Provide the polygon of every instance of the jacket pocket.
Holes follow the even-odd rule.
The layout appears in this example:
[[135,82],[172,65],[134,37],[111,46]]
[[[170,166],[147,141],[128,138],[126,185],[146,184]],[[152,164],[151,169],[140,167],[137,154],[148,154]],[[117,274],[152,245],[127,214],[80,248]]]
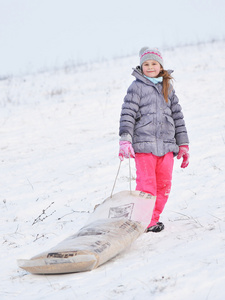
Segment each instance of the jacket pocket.
[[175,126],[173,118],[171,116],[165,115],[165,121],[163,125],[163,136],[164,140],[173,140],[175,136]]
[[171,116],[165,115],[167,122],[170,123],[175,129],[175,126],[173,118]]
[[147,126],[147,125],[152,123],[153,121],[153,116],[149,115],[145,115],[143,116],[142,116],[136,120],[136,123],[134,127],[134,131],[142,127]]

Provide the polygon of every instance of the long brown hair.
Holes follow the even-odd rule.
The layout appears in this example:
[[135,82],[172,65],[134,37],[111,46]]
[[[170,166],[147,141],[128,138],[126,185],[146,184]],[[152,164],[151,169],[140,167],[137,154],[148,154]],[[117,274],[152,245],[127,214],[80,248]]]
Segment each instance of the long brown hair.
[[163,77],[163,95],[165,99],[166,102],[168,102],[168,98],[169,94],[172,90],[172,87],[171,80],[173,80],[173,78],[169,72],[163,69],[162,69],[159,74],[158,77]]

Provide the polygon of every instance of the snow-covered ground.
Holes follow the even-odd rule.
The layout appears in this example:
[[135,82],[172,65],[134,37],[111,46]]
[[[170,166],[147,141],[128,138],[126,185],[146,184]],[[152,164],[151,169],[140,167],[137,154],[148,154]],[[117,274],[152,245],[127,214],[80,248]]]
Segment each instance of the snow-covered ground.
[[[191,159],[189,167],[184,170],[180,168],[181,161],[175,160],[172,192],[161,219],[165,224],[165,230],[158,234],[152,233],[144,234],[123,253],[97,269],[90,272],[54,276],[32,275],[18,268],[16,260],[20,258],[29,258],[53,246],[65,238],[79,230],[86,222],[95,205],[101,202],[110,195],[119,164],[118,156],[118,126],[120,111],[124,95],[133,78],[130,74],[138,62],[138,57],[130,57],[81,66],[68,66],[63,69],[21,77],[0,80],[0,131],[1,143],[0,202],[1,212],[0,225],[1,261],[0,284],[0,300],[19,299],[25,300],[48,299],[52,297],[56,300],[84,299],[163,300],[179,299],[186,300],[223,300],[225,293],[225,201],[225,83],[225,42],[210,43],[171,49],[163,52],[167,68],[174,68],[174,85],[182,106],[189,134]],[[122,165],[114,193],[129,189],[129,166],[127,160]],[[135,166],[132,160],[132,188],[135,189]]]

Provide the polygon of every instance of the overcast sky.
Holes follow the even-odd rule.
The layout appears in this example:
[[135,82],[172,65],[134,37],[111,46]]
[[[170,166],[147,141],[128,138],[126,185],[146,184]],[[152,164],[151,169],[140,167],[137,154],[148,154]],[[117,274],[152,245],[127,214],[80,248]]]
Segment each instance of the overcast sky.
[[79,62],[88,62],[105,58],[110,58],[138,53],[140,48],[144,46],[155,46],[163,48],[189,43],[193,43],[215,39],[225,39],[225,0],[164,0],[158,1],[154,0],[78,0],[0,0],[0,76],[11,74],[18,75],[24,73],[35,72],[44,68],[61,66],[70,61]]

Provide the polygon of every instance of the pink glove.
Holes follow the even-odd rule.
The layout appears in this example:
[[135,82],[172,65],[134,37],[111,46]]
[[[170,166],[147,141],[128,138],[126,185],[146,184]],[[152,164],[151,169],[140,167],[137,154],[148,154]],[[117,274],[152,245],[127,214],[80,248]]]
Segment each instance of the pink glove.
[[181,168],[186,168],[188,166],[189,162],[189,156],[190,156],[188,152],[189,150],[189,146],[187,145],[183,145],[179,146],[179,152],[177,157],[178,159],[183,158],[183,161],[181,165]]
[[119,158],[122,162],[124,160],[124,156],[126,158],[130,158],[128,157],[134,158],[135,156],[135,154],[132,146],[130,142],[128,141],[120,141],[119,143],[120,147],[119,152]]

